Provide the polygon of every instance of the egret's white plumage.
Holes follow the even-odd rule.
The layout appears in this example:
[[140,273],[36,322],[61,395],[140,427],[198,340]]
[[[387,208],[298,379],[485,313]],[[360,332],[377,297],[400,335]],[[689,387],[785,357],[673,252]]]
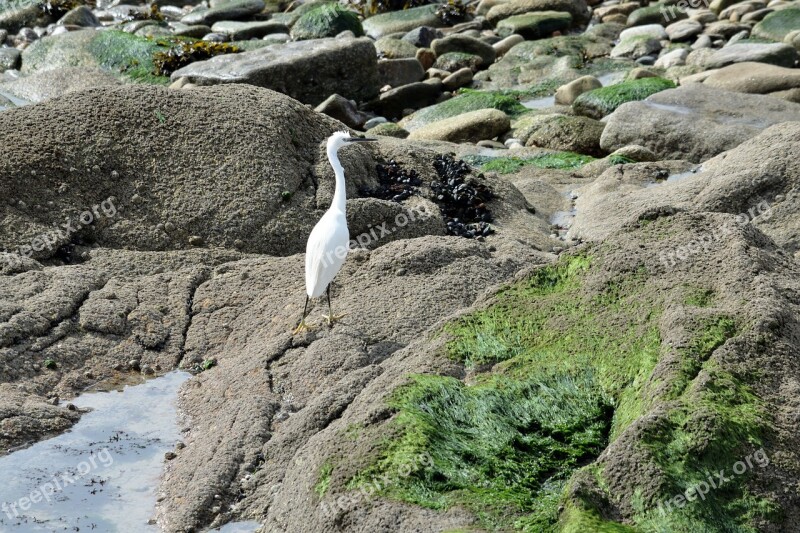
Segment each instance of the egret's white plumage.
[[[327,290],[330,309],[330,284],[345,262],[349,241],[349,232],[346,219],[346,198],[344,170],[338,158],[338,150],[351,142],[375,140],[351,137],[348,132],[336,132],[327,140],[327,155],[335,174],[335,190],[331,206],[315,226],[312,231],[307,242],[305,264],[305,274],[307,298],[301,322],[295,331],[300,331],[306,327],[304,320],[306,314],[308,299],[322,296]],[[331,308],[327,321],[330,323],[335,319]]]

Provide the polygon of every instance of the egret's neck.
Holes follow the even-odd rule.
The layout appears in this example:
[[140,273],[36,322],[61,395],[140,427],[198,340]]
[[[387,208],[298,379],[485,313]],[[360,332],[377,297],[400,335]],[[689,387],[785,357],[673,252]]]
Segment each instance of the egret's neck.
[[344,170],[339,160],[338,155],[335,150],[328,149],[327,154],[335,175],[335,191],[331,207],[339,210],[343,213],[345,213],[346,207],[346,187],[345,183]]

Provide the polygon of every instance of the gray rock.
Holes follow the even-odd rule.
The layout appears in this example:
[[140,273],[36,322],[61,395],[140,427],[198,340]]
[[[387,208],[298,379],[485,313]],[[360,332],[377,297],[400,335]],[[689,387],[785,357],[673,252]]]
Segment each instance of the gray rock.
[[503,55],[509,51],[515,46],[525,40],[523,36],[516,34],[512,34],[505,37],[492,45],[498,57]]
[[11,34],[15,34],[25,27],[42,26],[46,26],[54,21],[53,17],[40,8],[39,4],[35,2],[15,2],[0,10],[0,27],[6,30]]
[[408,31],[402,38],[403,40],[409,42],[415,46],[421,48],[428,48],[434,39],[442,38],[443,34],[439,29],[427,26],[421,26]]
[[703,29],[703,25],[699,22],[689,19],[678,21],[667,26],[665,30],[668,37],[672,42],[680,42],[688,40],[701,33]]
[[611,58],[620,58],[625,57],[634,59],[653,54],[659,52],[662,48],[661,42],[657,39],[645,35],[628,38],[628,39],[621,42],[614,47],[610,54]]
[[629,38],[645,36],[658,40],[664,40],[668,39],[668,35],[664,27],[660,24],[648,24],[646,25],[636,26],[623,30],[619,35],[619,40],[623,41]]
[[212,85],[222,83],[246,83],[276,90],[306,103],[317,105],[333,93],[359,101],[366,100],[378,93],[377,57],[372,41],[366,38],[347,40],[329,38],[288,43],[281,45],[270,45],[254,51],[218,56],[208,60],[195,62],[173,73],[172,80],[185,77],[197,85]]
[[588,22],[590,18],[590,12],[584,0],[513,0],[493,6],[486,14],[486,20],[491,24],[496,25],[502,20],[511,17],[531,13],[550,11],[571,13],[573,22],[580,24]]
[[72,9],[63,16],[57,23],[65,26],[69,25],[83,27],[92,27],[101,26],[100,22],[92,11],[88,6],[83,5]]
[[709,69],[722,67],[730,64],[742,62],[756,62],[767,63],[789,68],[793,67],[794,63],[797,59],[798,53],[796,49],[788,44],[778,43],[771,44],[759,43],[739,43],[715,51],[703,61],[703,66]]
[[695,162],[701,162],[734,147],[768,127],[781,122],[800,120],[800,105],[769,96],[754,95],[727,91],[698,84],[691,84],[686,86],[657,93],[642,101],[623,104],[607,118],[607,124],[601,139],[601,147],[609,153],[628,144],[639,144],[651,150],[661,159],[684,159]]
[[473,80],[473,71],[469,68],[462,68],[443,78],[442,82],[445,89],[449,91],[454,91],[462,87],[469,85]]
[[179,22],[171,23],[173,30],[173,34],[177,36],[190,37],[200,39],[211,32],[211,27],[204,25],[187,25]]
[[554,32],[566,30],[572,24],[573,18],[571,13],[564,11],[536,11],[538,12],[525,13],[509,17],[502,20],[497,24],[497,31],[500,36],[504,37],[515,34],[520,35],[526,39],[532,40],[550,37]]
[[378,99],[369,103],[367,108],[381,115],[392,119],[401,117],[405,109],[416,109],[436,103],[443,89],[441,80],[435,78],[421,82],[413,83],[391,89],[381,94]]
[[377,63],[379,84],[382,86],[388,85],[394,87],[420,81],[424,78],[425,72],[419,62],[416,58],[404,58],[400,59],[380,59]]
[[[599,121],[586,117],[552,114],[554,115],[539,115],[534,118],[534,124],[530,125],[524,135],[526,146],[544,148],[562,151],[567,151],[599,157],[605,156],[605,152],[600,148],[600,140],[605,124]],[[520,132],[515,129],[515,136],[521,136]]]
[[587,75],[576,79],[558,88],[555,94],[555,103],[563,105],[571,105],[580,94],[602,87],[602,84],[596,77]]
[[316,107],[315,111],[322,113],[342,122],[349,127],[360,130],[367,118],[359,112],[355,104],[351,101],[337,94],[333,94],[327,99]]
[[247,18],[262,11],[265,6],[263,0],[226,0],[216,3],[214,7],[204,8],[197,8],[182,18],[181,22],[190,25],[211,25],[216,22],[227,20],[238,20]]
[[289,29],[286,25],[279,22],[269,20],[265,21],[242,22],[225,20],[214,23],[211,28],[212,32],[228,34],[232,40],[248,40],[254,38],[261,38],[266,35],[275,34],[288,33]]
[[73,92],[99,87],[107,87],[119,85],[120,81],[110,74],[96,68],[76,67],[68,67],[32,73],[9,82],[0,83],[0,91],[4,92],[33,103],[37,103]]
[[435,27],[441,27],[442,23],[435,13],[437,5],[427,5],[418,7],[375,15],[364,20],[363,24],[363,28],[366,34],[375,39],[381,38],[390,34],[409,31],[422,26]]
[[489,44],[479,39],[457,34],[434,40],[431,44],[431,48],[437,57],[452,52],[457,52],[470,54],[479,56],[482,61],[482,65],[485,69],[494,62],[496,55],[494,48]]

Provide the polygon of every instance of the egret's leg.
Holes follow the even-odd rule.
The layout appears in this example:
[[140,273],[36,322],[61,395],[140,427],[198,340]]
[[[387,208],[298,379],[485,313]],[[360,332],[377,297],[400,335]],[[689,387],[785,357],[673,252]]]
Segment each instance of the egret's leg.
[[332,310],[330,294],[330,283],[327,288],[327,298],[329,306],[329,315],[322,315],[327,320],[328,325],[332,327],[333,323],[341,318],[345,315],[344,313],[340,315],[334,315]]
[[306,324],[305,320],[307,312],[307,308],[309,300],[309,298],[307,295],[306,298],[302,317],[300,322],[298,326],[293,330],[292,334],[295,335],[303,331],[310,329],[309,325]]

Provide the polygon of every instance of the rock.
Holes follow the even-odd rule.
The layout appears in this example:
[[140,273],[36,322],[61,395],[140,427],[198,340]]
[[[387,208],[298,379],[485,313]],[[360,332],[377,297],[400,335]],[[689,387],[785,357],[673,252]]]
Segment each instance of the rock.
[[386,123],[389,121],[385,117],[377,116],[372,118],[371,118],[364,123],[365,130],[368,130],[380,124]]
[[779,9],[767,15],[751,29],[753,36],[778,42],[782,42],[787,35],[791,32],[800,29],[800,7],[788,7],[783,9]]
[[409,136],[409,132],[406,130],[400,127],[395,123],[391,122],[384,122],[367,129],[367,134],[371,136],[378,135],[404,139]]
[[555,32],[567,29],[572,24],[572,15],[566,12],[550,11],[540,11],[542,12],[527,13],[506,18],[500,21],[497,25],[498,34],[503,37],[513,34],[521,35],[523,38],[533,40],[551,36]]
[[800,29],[788,33],[784,39],[784,42],[792,46],[800,52]]
[[366,108],[389,118],[397,118],[401,117],[405,109],[414,109],[432,104],[437,100],[442,91],[442,82],[438,79],[431,79],[423,82],[413,83],[397,87],[380,94],[379,98],[369,103]]
[[637,80],[638,79],[648,78],[659,77],[654,71],[644,67],[636,67],[628,72],[625,81]]
[[492,45],[498,57],[503,55],[516,45],[526,40],[520,35],[516,34],[512,34],[504,38],[497,42]]
[[798,57],[798,52],[790,45],[778,43],[773,44],[755,43],[739,43],[715,51],[703,61],[703,66],[708,69],[722,67],[730,64],[744,62],[761,62],[791,68]]
[[302,15],[291,28],[291,35],[294,40],[318,39],[326,37],[334,37],[344,31],[351,31],[357,37],[364,36],[364,31],[357,14],[343,7],[337,3],[326,3],[318,6]]
[[480,56],[458,52],[448,52],[437,57],[432,68],[453,72],[464,68],[468,68],[475,72],[483,65],[483,61]]
[[484,109],[466,113],[426,125],[411,132],[409,139],[418,139],[437,140],[453,142],[474,142],[499,136],[509,130],[510,126],[509,117],[501,111],[493,109]]
[[[211,27],[204,25],[188,25],[178,22],[172,24],[173,32],[175,36],[191,37],[199,39],[212,32]],[[250,23],[243,23],[232,21],[222,21],[215,24],[252,24]]]
[[657,59],[654,65],[657,68],[662,68],[666,69],[671,67],[684,65],[689,54],[689,49],[683,48],[679,48],[662,55]]
[[627,23],[629,27],[651,24],[658,24],[664,26],[671,24],[678,20],[688,18],[685,8],[681,8],[676,5],[670,5],[663,3],[655,3],[635,10],[628,16]]
[[460,94],[448,100],[420,110],[398,122],[400,126],[411,132],[423,126],[472,111],[491,108],[500,110],[508,115],[515,116],[528,110],[515,99],[504,94],[471,90],[466,90]]
[[473,79],[473,74],[471,69],[467,68],[463,68],[454,72],[442,80],[444,88],[449,91],[454,91],[471,83]]
[[[567,151],[599,157],[605,156],[605,152],[600,148],[600,140],[605,124],[590,118],[555,114],[553,115],[541,115],[534,117],[535,123],[530,125],[526,130],[524,137],[525,145],[531,147],[538,147],[562,151]],[[515,134],[519,136],[519,132],[515,128]]]
[[800,120],[800,105],[784,101],[773,97],[732,92],[696,84],[692,84],[678,88],[657,93],[642,101],[623,104],[607,118],[607,124],[601,139],[601,147],[610,152],[629,144],[639,144],[653,151],[659,159],[684,159],[695,162],[701,162],[734,147],[772,125],[785,121]]
[[242,40],[256,39],[273,34],[289,33],[289,29],[286,25],[279,22],[269,20],[263,21],[243,22],[226,20],[214,23],[210,30],[217,33],[227,34],[233,41]]
[[657,157],[651,150],[639,145],[628,145],[615,150],[612,154],[608,154],[612,157],[617,156],[632,160],[636,162],[650,162],[657,161]]
[[33,103],[37,103],[69,93],[99,87],[109,87],[119,85],[120,81],[109,73],[93,68],[69,67],[32,73],[9,82],[0,83],[0,92],[13,95],[19,98]]
[[748,93],[764,94],[796,88],[800,88],[800,71],[796,69],[790,69],[762,63],[743,62],[730,65],[721,69],[705,73],[703,84],[710,87],[716,87],[724,90]]
[[555,94],[555,103],[562,105],[571,105],[578,96],[591,90],[597,89],[602,87],[601,82],[593,76],[586,75],[576,79],[558,88]]
[[417,50],[415,57],[420,63],[425,71],[431,68],[435,62],[436,58],[432,51],[426,48],[422,48]]
[[363,38],[349,40],[323,39],[287,43],[282,45],[272,45],[248,52],[218,56],[208,60],[194,62],[172,74],[173,80],[183,77],[198,85],[210,85],[222,83],[245,83],[273,89],[315,106],[334,92],[348,98],[363,102],[378,93],[378,88],[376,52],[371,40]]
[[590,12],[584,0],[578,0],[574,1],[566,0],[512,0],[492,7],[486,14],[486,19],[490,24],[497,25],[502,20],[514,16],[537,12],[567,12],[572,16],[572,20],[577,24],[587,23],[590,17]]
[[643,25],[631,27],[624,30],[619,34],[619,40],[623,41],[630,38],[645,36],[657,40],[665,40],[669,38],[664,26],[660,24],[646,24],[648,25]]
[[322,113],[342,122],[349,127],[356,129],[360,129],[367,118],[359,112],[355,104],[351,101],[337,94],[333,94],[327,99],[316,107],[315,111]]
[[670,24],[664,29],[669,39],[673,42],[680,42],[688,40],[696,36],[701,33],[703,29],[703,25],[699,22],[689,19],[684,19]]
[[470,54],[479,56],[482,62],[481,65],[485,68],[494,62],[496,55],[494,48],[489,44],[479,39],[458,34],[454,34],[440,39],[435,39],[431,44],[431,48],[435,55],[438,57],[451,52],[456,52]]
[[611,58],[620,58],[625,57],[635,59],[659,52],[662,47],[661,42],[646,35],[642,35],[629,38],[621,42],[614,47],[610,54]]
[[402,59],[383,59],[379,60],[377,65],[379,84],[382,86],[387,85],[394,87],[420,81],[424,78],[425,73],[419,61],[415,58],[404,58]]
[[390,59],[415,58],[420,50],[410,43],[393,37],[385,37],[375,41],[375,48],[380,57]]
[[20,62],[21,52],[14,48],[0,48],[0,72],[5,72],[3,71],[19,68]]
[[88,6],[82,5],[72,9],[63,16],[58,22],[58,24],[65,26],[69,25],[83,27],[92,27],[101,26],[100,22],[92,11]]
[[633,101],[642,100],[656,93],[675,87],[674,82],[661,78],[646,77],[592,90],[579,95],[572,104],[576,113],[592,118],[599,119],[611,113],[624,103]]
[[363,21],[363,28],[367,35],[374,39],[378,39],[392,33],[407,32],[421,26],[426,26],[436,28],[441,27],[442,23],[435,13],[437,5],[426,5],[398,11],[389,12],[372,16]]
[[408,31],[401,39],[408,42],[419,48],[429,48],[433,40],[438,39],[443,37],[443,33],[439,29],[427,26],[421,26]]
[[245,19],[263,10],[265,6],[264,0],[226,0],[215,3],[213,7],[205,8],[204,7],[196,8],[188,14],[181,18],[181,22],[190,25],[211,25],[216,22],[227,20],[238,20]]

